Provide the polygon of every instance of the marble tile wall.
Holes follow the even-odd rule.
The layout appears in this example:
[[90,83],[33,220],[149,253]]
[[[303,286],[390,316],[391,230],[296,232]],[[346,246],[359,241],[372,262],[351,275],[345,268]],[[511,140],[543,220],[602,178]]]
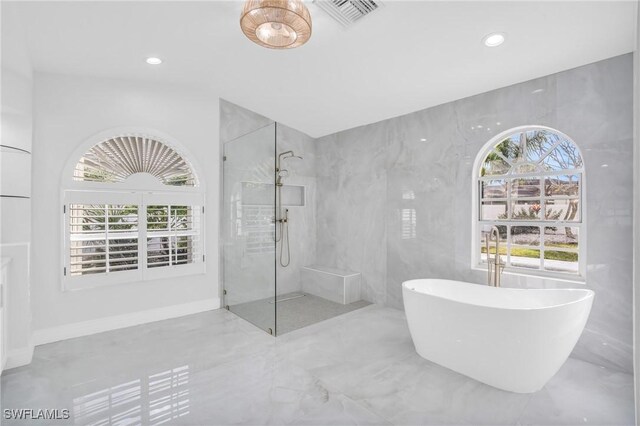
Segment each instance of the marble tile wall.
[[318,264],[361,273],[362,298],[373,303],[385,304],[387,300],[386,274],[387,268],[387,238],[386,203],[388,170],[386,166],[387,130],[385,123],[378,123],[321,138],[316,145],[317,161],[318,196],[316,255]]
[[[300,271],[302,267],[315,263],[316,205],[316,195],[315,146],[314,139],[303,133],[279,123],[275,127],[271,126],[274,121],[225,100],[220,100],[220,139],[222,144],[229,143],[227,151],[246,151],[239,160],[255,165],[254,169],[260,169],[260,176],[248,179],[256,171],[248,170],[240,171],[240,175],[227,166],[227,180],[248,180],[273,184],[274,162],[274,152],[283,152],[291,150],[303,159],[284,159],[282,167],[290,172],[284,181],[284,185],[303,186],[305,195],[304,206],[286,205],[286,196],[284,208],[289,209],[288,227],[290,250],[290,264],[286,267],[282,267],[279,262],[283,247],[281,243],[276,244],[275,259],[273,253],[247,258],[239,241],[233,242],[223,236],[223,242],[227,256],[221,260],[226,267],[225,277],[227,281],[228,303],[240,303],[273,296],[274,277],[274,260],[276,276],[275,285],[277,294],[285,294],[301,290]],[[228,217],[224,208],[230,201],[225,199],[223,205],[222,223],[223,235],[227,224],[224,219]],[[277,147],[273,146],[272,128],[274,128]],[[283,259],[286,265],[287,250],[285,245]]]
[[[632,371],[632,130],[632,58],[629,54],[380,122],[344,131],[318,139],[316,144],[317,204],[316,260],[318,264],[362,272],[363,299],[402,310],[401,282],[411,278],[436,277],[484,283],[486,274],[471,269],[472,169],[477,155],[491,138],[505,130],[522,125],[543,125],[557,129],[572,137],[582,150],[586,171],[586,203],[588,244],[586,286],[597,292],[589,322],[574,352],[574,357],[627,372]],[[584,285],[515,275],[504,276],[504,285],[516,287],[567,287]]]
[[286,205],[286,200],[283,196],[283,208],[288,209],[288,224],[290,263],[286,268],[280,264],[280,255],[286,265],[287,249],[282,244],[278,242],[276,254],[278,258],[276,264],[277,294],[284,294],[302,290],[301,271],[304,266],[315,264],[316,216],[316,160],[314,139],[307,135],[294,129],[278,123],[276,132],[277,140],[277,152],[279,153],[291,150],[303,159],[292,158],[283,160],[281,168],[288,170],[289,174],[284,181],[285,185],[303,186],[305,193],[305,206]]
[[268,118],[220,98],[220,143],[223,144],[247,134],[267,125],[274,123],[274,121]]

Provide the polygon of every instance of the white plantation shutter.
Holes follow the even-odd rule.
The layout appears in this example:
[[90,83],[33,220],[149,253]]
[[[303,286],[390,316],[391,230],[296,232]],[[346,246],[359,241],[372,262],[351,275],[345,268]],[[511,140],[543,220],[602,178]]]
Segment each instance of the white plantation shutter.
[[105,284],[163,278],[204,272],[204,258],[202,237],[203,225],[203,198],[201,194],[166,193],[160,194],[66,191],[64,209],[65,217],[65,288],[71,289],[96,286]]
[[64,254],[64,289],[76,289],[113,283],[131,282],[144,279],[140,263],[140,243],[139,239],[141,195],[133,193],[111,192],[66,191],[64,195],[64,239],[65,243]]
[[193,273],[202,273],[204,269],[203,235],[204,231],[203,214],[203,196],[199,194],[179,194],[169,193],[157,194],[145,194],[144,205],[145,234],[144,238],[145,262],[146,268],[145,273],[147,278],[162,278]]
[[70,252],[69,274],[73,276],[138,269],[138,205],[92,204],[70,204],[68,210],[69,218]]
[[172,148],[162,142],[145,136],[135,135],[127,135],[113,138],[102,142],[94,146],[84,154],[77,164],[74,173],[74,180],[89,182],[120,182],[137,173],[147,173],[157,178],[165,185],[178,186],[197,186],[196,178],[186,159]]
[[147,218],[147,264],[148,268],[195,263],[201,255],[199,248],[200,206],[188,205],[148,205],[146,210]]

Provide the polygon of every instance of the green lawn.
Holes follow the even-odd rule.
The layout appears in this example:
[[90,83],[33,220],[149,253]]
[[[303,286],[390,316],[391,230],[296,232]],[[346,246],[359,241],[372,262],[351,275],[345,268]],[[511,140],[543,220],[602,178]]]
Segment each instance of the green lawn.
[[578,262],[578,253],[574,253],[557,251],[551,251],[547,250],[545,253],[545,259],[552,260],[556,260],[572,262]]
[[577,250],[579,248],[578,247],[577,243],[550,243],[545,245],[548,248],[553,248],[551,247],[557,248],[561,248]]
[[[545,253],[545,259],[550,260],[556,260],[572,262],[578,261],[578,254],[568,252],[547,250]],[[511,251],[511,256],[531,258],[539,258],[540,254],[540,251],[536,249],[514,247]],[[506,246],[501,246],[499,251],[500,255],[506,255],[507,253]],[[569,244],[560,245],[559,243],[556,247],[576,248],[574,247],[576,246]],[[482,247],[482,253],[486,253],[486,247]],[[493,255],[495,252],[495,248],[489,252]]]

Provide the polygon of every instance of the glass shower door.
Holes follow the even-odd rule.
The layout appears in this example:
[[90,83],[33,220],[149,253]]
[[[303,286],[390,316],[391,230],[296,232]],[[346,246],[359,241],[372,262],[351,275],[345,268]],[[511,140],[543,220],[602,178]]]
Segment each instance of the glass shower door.
[[229,310],[271,334],[276,335],[276,306],[275,302],[276,284],[275,255],[276,251],[274,218],[275,214],[275,154],[276,140],[274,123],[224,144],[223,179],[223,257],[224,303]]

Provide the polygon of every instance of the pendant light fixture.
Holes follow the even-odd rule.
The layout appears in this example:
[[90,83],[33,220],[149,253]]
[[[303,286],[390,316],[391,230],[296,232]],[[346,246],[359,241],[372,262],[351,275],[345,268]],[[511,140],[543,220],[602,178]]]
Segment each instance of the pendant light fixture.
[[312,26],[310,13],[301,0],[246,0],[241,16],[240,25],[245,35],[252,41],[264,47],[276,49],[285,49],[294,48],[302,45],[308,41],[311,35]]

